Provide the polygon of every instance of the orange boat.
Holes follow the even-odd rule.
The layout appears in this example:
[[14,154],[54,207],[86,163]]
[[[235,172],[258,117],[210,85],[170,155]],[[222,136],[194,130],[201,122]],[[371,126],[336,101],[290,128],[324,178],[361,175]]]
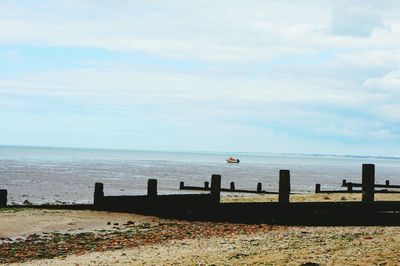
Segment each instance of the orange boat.
[[238,163],[241,161],[239,159],[232,157],[228,157],[230,158],[226,159],[227,163]]

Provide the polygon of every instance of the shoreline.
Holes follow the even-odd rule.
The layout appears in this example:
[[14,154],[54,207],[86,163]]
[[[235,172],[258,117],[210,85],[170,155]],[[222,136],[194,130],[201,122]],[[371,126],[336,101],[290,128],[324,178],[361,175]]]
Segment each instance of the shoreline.
[[[173,220],[135,214],[98,211],[56,210],[25,208],[7,208],[0,210],[0,263],[23,263],[39,265],[103,264],[145,264],[171,264],[178,263],[186,265],[201,264],[260,264],[264,263],[298,265],[308,262],[324,265],[341,264],[378,264],[395,265],[400,259],[400,254],[393,252],[400,249],[400,226],[288,226],[261,224],[246,224]],[[291,195],[291,201],[313,201],[317,200],[334,201],[358,200],[361,195],[354,194],[350,197],[343,194],[307,194],[309,195]],[[275,195],[244,197],[222,197],[222,202],[245,201],[249,202],[274,201]],[[377,200],[399,200],[400,194],[382,195]]]
[[[312,192],[292,192],[290,195],[290,202],[300,202],[319,201],[323,202],[338,201],[361,201],[361,191],[356,191],[359,193],[334,192],[336,193],[329,192],[325,193],[325,192],[316,193]],[[221,202],[278,202],[278,194],[265,194],[243,193],[237,193],[221,192]],[[6,206],[10,208],[15,207],[19,208],[24,207],[45,205],[48,206],[66,206],[89,205],[93,204],[93,199],[89,200],[79,201],[64,201],[56,200],[52,201],[30,202],[28,199],[26,202],[18,203],[12,201]],[[380,201],[400,200],[400,190],[394,190],[394,192],[384,193],[375,192],[375,200]],[[210,191],[200,192],[195,192],[188,190],[181,193],[160,193],[160,195],[170,195],[193,194],[206,194]],[[133,195],[137,197],[141,195]]]

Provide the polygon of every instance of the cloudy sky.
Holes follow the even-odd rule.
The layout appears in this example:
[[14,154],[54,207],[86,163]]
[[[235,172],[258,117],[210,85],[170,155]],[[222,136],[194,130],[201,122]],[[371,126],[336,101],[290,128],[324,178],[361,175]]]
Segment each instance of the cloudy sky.
[[377,155],[400,155],[400,3],[396,1],[240,1],[231,0],[207,1],[89,1],[75,0],[27,1],[3,0],[0,4],[0,145],[15,145],[116,148],[156,150],[187,150],[242,151]]

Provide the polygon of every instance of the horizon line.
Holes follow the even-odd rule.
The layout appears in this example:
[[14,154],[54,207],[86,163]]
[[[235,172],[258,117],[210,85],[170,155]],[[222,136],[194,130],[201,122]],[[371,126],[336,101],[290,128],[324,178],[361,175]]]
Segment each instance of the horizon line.
[[236,153],[243,154],[247,153],[252,154],[259,154],[282,155],[287,156],[291,155],[298,156],[326,157],[331,157],[354,158],[364,158],[387,159],[391,159],[400,160],[400,156],[371,155],[340,154],[322,153],[299,153],[295,152],[291,153],[285,152],[271,152],[249,151],[223,151],[201,150],[170,150],[138,149],[126,148],[128,149],[120,148],[112,148],[90,147],[76,147],[54,146],[46,146],[24,145],[16,145],[0,144],[0,147],[28,148],[36,148],[53,149],[88,150],[116,151],[129,151],[152,152],[164,152],[187,153]]

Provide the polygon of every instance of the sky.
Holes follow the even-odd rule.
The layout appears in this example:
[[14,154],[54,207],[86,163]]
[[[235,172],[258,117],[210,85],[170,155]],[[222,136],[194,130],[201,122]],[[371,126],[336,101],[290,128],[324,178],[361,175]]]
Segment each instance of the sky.
[[78,147],[149,150],[236,151],[286,153],[309,153],[400,156],[400,1],[290,1],[182,0],[158,1],[2,0],[0,4],[0,145],[11,145]]

